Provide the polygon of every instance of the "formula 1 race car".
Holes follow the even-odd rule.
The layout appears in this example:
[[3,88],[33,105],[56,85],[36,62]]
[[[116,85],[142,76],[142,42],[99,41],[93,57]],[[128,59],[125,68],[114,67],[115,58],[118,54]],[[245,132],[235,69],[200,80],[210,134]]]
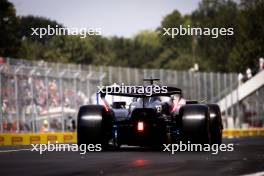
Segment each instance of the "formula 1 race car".
[[[144,146],[157,147],[163,144],[171,143],[180,141],[185,142],[190,141],[191,143],[206,144],[222,144],[222,121],[219,106],[215,104],[203,104],[196,101],[188,101],[183,99],[181,89],[173,87],[166,87],[168,90],[159,92],[153,92],[150,94],[143,92],[124,93],[108,92],[107,94],[114,96],[118,96],[133,97],[132,102],[128,105],[122,101],[113,102],[111,106],[108,103],[105,98],[106,94],[102,89],[100,92],[100,97],[103,103],[102,105],[85,105],[80,107],[78,115],[77,127],[77,136],[78,144],[101,144],[103,149],[105,149],[111,146],[117,148],[123,145]],[[150,84],[143,86],[144,88],[158,86],[152,82],[159,80],[157,79],[145,79],[145,81],[150,81]]]

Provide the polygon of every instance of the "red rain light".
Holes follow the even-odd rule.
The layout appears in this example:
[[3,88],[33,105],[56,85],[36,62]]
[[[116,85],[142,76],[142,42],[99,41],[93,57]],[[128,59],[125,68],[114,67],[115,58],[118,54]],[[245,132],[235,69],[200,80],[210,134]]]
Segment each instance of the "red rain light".
[[108,106],[105,104],[103,104],[104,109],[108,112],[109,110]]
[[143,132],[144,130],[144,123],[142,122],[138,122],[137,124],[137,128],[138,132]]
[[103,101],[103,105],[104,109],[108,112],[109,111],[109,107],[107,102],[104,100]]

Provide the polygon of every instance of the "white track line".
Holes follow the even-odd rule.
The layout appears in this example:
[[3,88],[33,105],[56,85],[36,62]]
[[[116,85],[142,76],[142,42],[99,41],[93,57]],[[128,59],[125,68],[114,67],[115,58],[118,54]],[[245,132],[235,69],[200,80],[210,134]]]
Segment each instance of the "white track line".
[[25,151],[29,151],[33,149],[17,149],[15,150],[0,150],[0,153],[7,153],[14,152]]
[[264,176],[264,171],[260,172],[258,172],[250,174],[242,175],[243,176]]

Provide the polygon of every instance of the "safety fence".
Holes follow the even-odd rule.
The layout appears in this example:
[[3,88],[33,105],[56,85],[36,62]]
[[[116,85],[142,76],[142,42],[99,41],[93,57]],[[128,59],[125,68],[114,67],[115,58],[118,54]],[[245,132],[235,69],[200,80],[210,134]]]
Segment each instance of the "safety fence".
[[[160,78],[162,84],[182,88],[185,99],[194,99],[210,103],[215,103],[224,97],[239,84],[237,73],[209,73],[190,70],[185,71],[158,69],[145,69],[104,66],[83,65],[69,64],[51,63],[40,61],[31,61],[16,59],[4,58],[4,63],[0,65],[0,107],[0,132],[57,132],[74,131],[76,127],[76,119],[78,108],[82,105],[96,102],[96,96],[97,86],[102,85],[110,85],[114,83],[120,84],[123,83],[127,85],[138,85],[143,84],[142,79],[147,77]],[[249,102],[254,99],[254,104],[242,112],[248,117],[242,119],[251,127],[262,127],[264,124],[264,102],[260,99],[264,99],[264,93],[263,88],[255,94],[253,98],[244,101]],[[245,104],[238,104],[237,107],[233,107],[223,113],[224,123],[229,120],[225,117],[230,117],[235,120],[241,111]]]
[[[4,133],[0,134],[0,146],[9,145],[23,145],[38,144],[59,143],[76,143],[77,141],[77,136],[76,132],[68,132],[62,133],[56,132],[58,133]],[[264,136],[264,128],[252,128],[250,129],[224,129],[223,133],[223,137],[225,138],[240,137],[263,136]]]

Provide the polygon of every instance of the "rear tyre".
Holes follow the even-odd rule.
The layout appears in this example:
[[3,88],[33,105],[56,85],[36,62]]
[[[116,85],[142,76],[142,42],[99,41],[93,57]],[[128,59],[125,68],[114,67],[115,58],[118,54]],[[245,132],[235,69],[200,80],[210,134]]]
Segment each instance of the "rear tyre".
[[210,114],[210,118],[211,136],[212,144],[221,144],[222,142],[222,128],[223,130],[221,114],[219,106],[216,104],[208,104]]
[[184,142],[190,141],[191,143],[198,144],[210,144],[211,142],[210,130],[209,115],[209,110],[208,106],[199,104],[191,104],[181,107],[180,112],[180,117],[181,140]]
[[102,149],[106,149],[108,146],[109,139],[111,138],[112,118],[113,119],[110,113],[106,111],[104,107],[99,105],[88,105],[80,107],[80,109],[78,115],[78,119],[77,126],[78,124],[77,133],[77,141],[78,145],[85,144],[101,144]]

